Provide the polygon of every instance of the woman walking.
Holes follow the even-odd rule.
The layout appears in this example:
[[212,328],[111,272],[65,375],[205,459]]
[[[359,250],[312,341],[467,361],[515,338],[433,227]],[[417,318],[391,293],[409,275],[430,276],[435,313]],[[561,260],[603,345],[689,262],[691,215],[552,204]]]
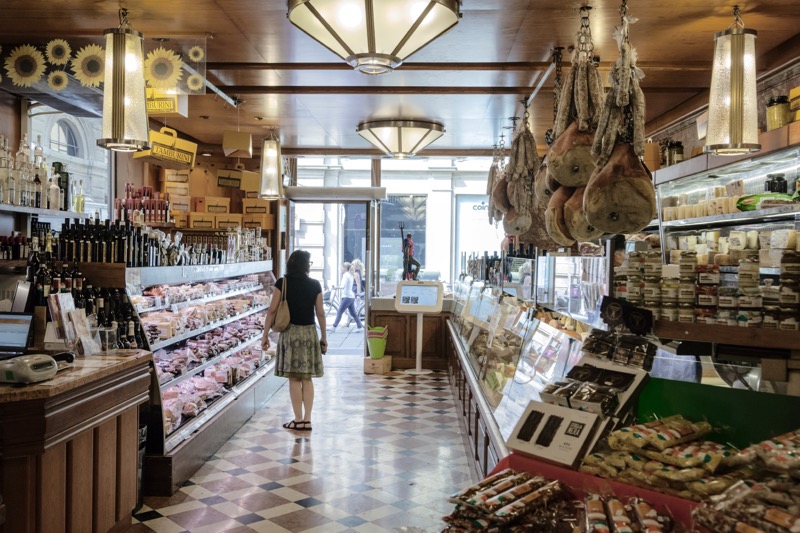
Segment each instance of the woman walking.
[[351,264],[348,262],[343,262],[341,269],[342,273],[341,282],[341,302],[338,308],[336,317],[332,326],[331,331],[335,331],[345,311],[348,311],[350,315],[356,322],[357,330],[364,329],[357,312],[355,308],[355,301],[356,289],[354,277],[351,271]]
[[[314,400],[314,386],[311,378],[323,377],[322,355],[327,351],[326,327],[320,282],[309,277],[311,263],[309,251],[297,250],[289,256],[286,267],[286,275],[276,282],[270,307],[265,319],[265,329],[262,341],[262,347],[265,351],[270,345],[268,334],[276,316],[283,292],[290,312],[290,326],[279,334],[276,352],[275,376],[289,378],[289,389],[294,419],[284,424],[285,429],[307,431],[312,429],[311,416]],[[320,327],[321,339],[318,335],[314,319],[315,314]]]

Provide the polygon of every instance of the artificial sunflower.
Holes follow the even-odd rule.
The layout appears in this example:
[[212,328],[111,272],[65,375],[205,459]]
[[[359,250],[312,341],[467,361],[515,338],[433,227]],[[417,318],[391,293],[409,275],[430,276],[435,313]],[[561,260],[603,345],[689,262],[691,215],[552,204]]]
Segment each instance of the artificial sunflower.
[[26,44],[16,47],[6,59],[5,64],[6,71],[13,84],[22,87],[30,87],[41,79],[45,70],[45,60],[43,54],[37,50],[34,46]]
[[200,91],[204,86],[204,80],[202,76],[198,74],[191,74],[187,79],[186,84],[189,90],[193,92]]
[[65,89],[69,83],[69,79],[65,72],[60,70],[58,71],[54,71],[49,74],[47,78],[47,82],[49,87],[54,91],[59,92]]
[[73,71],[76,78],[80,81],[83,86],[92,87],[99,87],[104,78],[104,72],[105,54],[104,50],[100,45],[92,44],[84,47],[79,51],[71,62]]
[[63,39],[53,39],[46,45],[46,54],[49,62],[54,65],[64,65],[68,63],[71,53],[71,48],[67,41]]
[[148,53],[145,63],[145,78],[149,86],[154,88],[167,89],[176,87],[183,74],[182,69],[182,62],[179,57],[172,51],[159,47]]
[[193,46],[188,53],[188,57],[194,62],[201,62],[204,58],[204,51],[202,47],[198,46]]

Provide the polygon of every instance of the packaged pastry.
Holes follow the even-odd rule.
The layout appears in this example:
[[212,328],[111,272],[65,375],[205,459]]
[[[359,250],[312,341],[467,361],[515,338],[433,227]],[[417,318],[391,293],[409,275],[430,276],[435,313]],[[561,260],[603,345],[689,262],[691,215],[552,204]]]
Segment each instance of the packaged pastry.
[[[562,498],[566,493],[566,489],[562,482],[556,480],[543,485],[537,485],[536,488],[521,494],[528,487],[535,486],[529,482],[522,486],[513,499],[508,502],[505,506],[494,512],[493,517],[497,520],[503,522],[510,522],[538,508],[545,507],[550,503]],[[486,508],[491,508],[488,504]]]
[[643,437],[650,446],[662,451],[670,447],[699,438],[710,432],[712,428],[707,421],[693,422],[686,420],[682,416],[668,421]]
[[705,527],[712,531],[723,533],[765,533],[764,531],[748,524],[741,522],[734,518],[712,508],[706,505],[700,505],[693,510],[692,517],[696,523]]
[[628,510],[624,504],[617,498],[609,498],[607,502],[608,513],[612,528],[613,533],[632,533],[631,519]]
[[726,445],[708,441],[699,442],[694,441],[664,449],[664,451],[646,450],[642,453],[650,459],[682,468],[700,466],[713,473],[719,465],[732,466],[748,462],[747,457],[739,454],[737,450]]
[[619,480],[628,481],[632,484],[636,485],[661,489],[669,488],[669,482],[665,479],[661,478],[643,470],[628,469],[621,473],[620,472]]
[[619,404],[617,390],[614,388],[587,382],[580,385],[570,399],[570,405],[573,409],[577,409],[602,415],[609,415],[614,413]]
[[586,498],[585,503],[585,514],[586,518],[585,529],[587,533],[610,533],[610,525],[606,513],[604,502],[600,496],[596,495],[591,495]]
[[642,533],[658,533],[670,529],[671,521],[669,518],[659,514],[650,504],[643,500],[637,498],[632,501],[632,506],[637,525]]
[[449,499],[450,502],[456,504],[467,501],[474,495],[489,488],[505,479],[515,476],[515,472],[510,469],[505,469],[471,486],[466,488],[459,492],[451,495]]
[[701,468],[692,467],[688,468],[679,468],[669,465],[665,465],[656,461],[651,461],[645,465],[645,471],[654,475],[672,482],[677,482],[684,483],[701,479],[706,475],[706,471]]
[[656,429],[671,421],[683,418],[679,415],[673,415],[673,416],[619,429],[610,434],[608,440],[609,446],[617,450],[634,450],[643,448],[648,444],[644,435],[655,433]]
[[[527,482],[532,477],[527,473],[517,473],[509,477],[502,478],[492,485],[480,491],[473,494],[462,501],[466,504],[475,507],[483,506],[488,500],[520,484]],[[543,483],[543,478],[536,478],[542,480]]]
[[543,478],[538,477],[529,480],[521,484],[516,485],[503,492],[485,500],[481,505],[488,513],[494,513],[499,510],[544,486],[546,482]]

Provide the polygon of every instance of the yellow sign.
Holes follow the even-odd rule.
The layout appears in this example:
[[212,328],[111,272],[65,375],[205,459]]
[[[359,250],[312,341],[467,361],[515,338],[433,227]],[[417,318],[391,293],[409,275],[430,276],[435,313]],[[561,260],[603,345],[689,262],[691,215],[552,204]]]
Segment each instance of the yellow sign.
[[161,128],[159,132],[151,130],[149,133],[150,149],[139,151],[134,154],[134,158],[144,158],[160,166],[183,169],[194,167],[196,156],[197,144],[190,141],[178,138],[176,130],[168,128]]
[[146,91],[146,102],[147,114],[151,116],[179,116],[188,117],[188,96],[147,88]]

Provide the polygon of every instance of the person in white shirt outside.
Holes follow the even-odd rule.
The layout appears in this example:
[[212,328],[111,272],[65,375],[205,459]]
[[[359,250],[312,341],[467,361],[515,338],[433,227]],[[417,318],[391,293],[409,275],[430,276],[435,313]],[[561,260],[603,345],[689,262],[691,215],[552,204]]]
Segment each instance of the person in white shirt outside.
[[356,282],[351,271],[351,264],[348,262],[344,262],[341,268],[342,272],[341,283],[341,302],[338,308],[336,317],[330,331],[335,331],[345,311],[347,311],[356,323],[356,330],[362,330],[363,326],[356,310],[355,306],[356,294],[357,290],[356,286]]

